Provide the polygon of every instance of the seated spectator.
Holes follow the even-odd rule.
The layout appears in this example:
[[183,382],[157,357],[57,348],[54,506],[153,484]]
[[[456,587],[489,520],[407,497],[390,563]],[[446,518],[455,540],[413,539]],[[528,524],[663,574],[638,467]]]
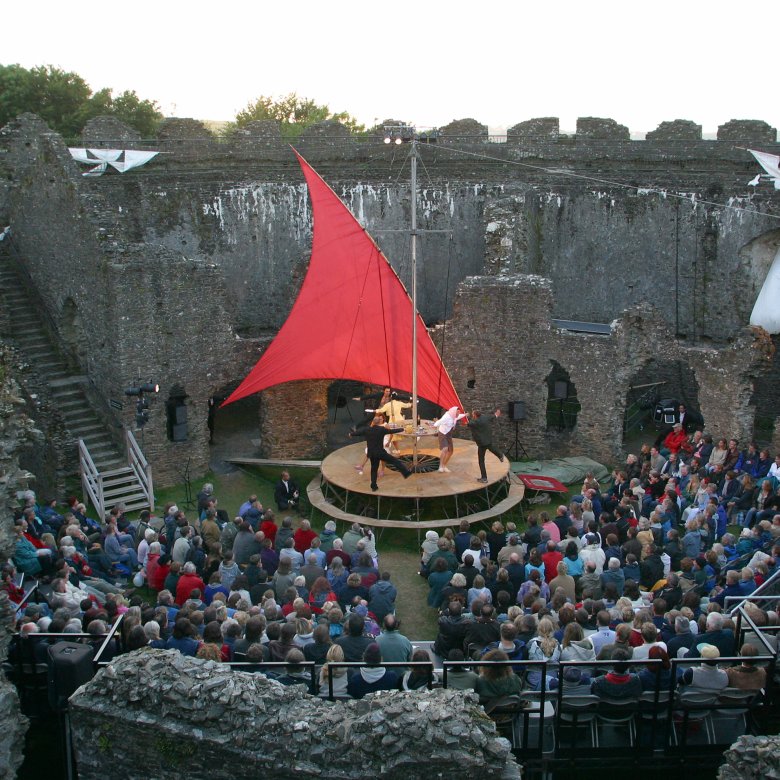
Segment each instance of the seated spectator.
[[[527,653],[528,660],[535,661],[546,661],[550,664],[556,664],[560,658],[561,652],[560,643],[554,638],[554,627],[552,622],[548,617],[544,617],[538,622],[537,635],[528,642]],[[533,690],[541,690],[542,672],[540,668],[531,668],[527,674],[527,685]],[[547,688],[555,687],[557,680],[548,667]]]
[[379,645],[374,642],[369,642],[362,655],[362,659],[366,665],[362,667],[350,677],[347,686],[348,693],[354,698],[359,699],[371,692],[395,689],[398,685],[398,676],[396,672],[381,666],[382,658]]
[[641,682],[643,691],[654,691],[658,685],[659,690],[669,690],[671,683],[671,663],[669,655],[666,651],[660,644],[656,644],[649,649],[647,657],[649,661],[658,661],[658,664],[650,664],[638,673],[639,678]]
[[728,686],[729,680],[727,673],[718,667],[717,662],[721,655],[719,649],[715,645],[705,643],[697,645],[697,657],[701,657],[703,662],[701,665],[688,667],[683,673],[679,683],[685,686],[685,690],[716,695]]
[[620,623],[615,630],[615,638],[613,643],[609,644],[603,645],[597,655],[597,660],[602,661],[607,660],[611,660],[615,651],[619,650],[623,651],[627,654],[627,658],[631,659],[633,655],[633,648],[630,643],[630,638],[632,634],[632,626],[628,623]]
[[424,689],[428,687],[434,685],[438,682],[438,676],[433,670],[430,655],[426,649],[419,648],[412,653],[411,661],[416,662],[427,662],[429,665],[422,667],[413,667],[404,673],[400,683],[401,690],[410,691]]
[[[459,690],[474,690],[478,679],[478,674],[471,669],[461,666],[453,666],[447,668],[447,687]],[[449,653],[447,660],[454,662],[461,662],[465,661],[464,653],[459,648],[454,648]]]
[[337,698],[345,698],[349,696],[348,689],[348,676],[346,667],[336,667],[332,665],[345,661],[343,649],[337,644],[332,644],[329,648],[326,655],[326,662],[320,671],[319,684],[319,697],[328,698],[332,689],[332,695]]
[[613,669],[605,675],[595,678],[591,685],[591,693],[602,698],[618,700],[626,700],[638,697],[642,691],[642,683],[637,675],[629,672],[629,666],[627,662],[630,658],[624,649],[616,649],[612,654]]
[[750,644],[744,644],[740,651],[740,655],[743,659],[741,665],[729,667],[726,671],[728,679],[728,687],[744,690],[760,690],[766,687],[766,669],[758,665],[752,659],[760,654],[755,646]]
[[194,626],[190,622],[187,618],[178,618],[174,624],[173,631],[171,636],[166,643],[166,649],[176,649],[184,655],[195,656],[199,647],[199,643]]
[[690,625],[690,620],[682,614],[675,616],[674,625],[674,635],[667,642],[667,651],[670,657],[674,658],[679,657],[684,657],[687,652],[697,641],[695,634],[691,632]]
[[336,643],[340,645],[344,651],[346,661],[360,661],[367,647],[372,644],[376,644],[371,637],[365,636],[365,621],[363,617],[357,613],[349,614],[346,625],[346,633],[337,639]]
[[634,647],[633,660],[637,661],[641,660],[645,660],[649,658],[650,649],[654,647],[661,647],[664,651],[668,650],[666,644],[660,640],[659,632],[654,623],[649,621],[642,624],[641,628],[642,644]]
[[583,629],[578,623],[572,622],[567,625],[564,631],[561,646],[561,650],[560,661],[596,661],[596,656],[593,644],[590,637],[585,637]]
[[294,648],[287,653],[285,660],[287,664],[282,674],[277,675],[276,681],[286,686],[297,685],[304,685],[309,694],[314,694],[314,685],[312,680],[311,673],[306,667],[302,666],[305,660],[303,652],[300,649]]
[[521,679],[514,673],[511,665],[494,664],[489,662],[498,662],[510,660],[504,651],[494,649],[485,654],[481,660],[486,663],[479,667],[479,675],[475,684],[475,689],[482,703],[498,698],[514,695],[519,695],[522,689]]
[[356,599],[360,600],[369,599],[369,592],[367,588],[362,585],[362,579],[360,573],[351,573],[347,579],[346,586],[344,586],[338,594],[339,604],[344,611],[351,606]]
[[696,643],[692,645],[687,654],[686,658],[695,658],[700,656],[700,647],[713,644],[719,651],[719,656],[729,657],[734,655],[736,648],[733,630],[724,627],[724,617],[721,613],[712,611],[706,616],[706,631],[698,635]]

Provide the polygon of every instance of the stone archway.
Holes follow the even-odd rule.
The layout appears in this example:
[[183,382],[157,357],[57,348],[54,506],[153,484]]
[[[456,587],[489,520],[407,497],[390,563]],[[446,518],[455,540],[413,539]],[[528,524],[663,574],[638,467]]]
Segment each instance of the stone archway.
[[68,360],[72,368],[79,370],[86,370],[89,352],[88,341],[83,325],[82,317],[76,304],[73,299],[69,297],[65,301],[61,309],[59,330]]
[[652,418],[658,401],[669,399],[684,404],[688,409],[699,414],[699,385],[693,368],[683,360],[667,360],[651,358],[632,376],[628,384],[623,424],[623,450],[633,451],[638,440],[655,440],[657,427]]
[[556,360],[551,360],[551,370],[546,378],[547,392],[546,423],[547,431],[555,431],[560,434],[573,431],[576,427],[578,414],[581,408],[577,395],[576,385],[572,382],[569,374]]
[[209,440],[212,461],[233,457],[250,457],[257,456],[261,446],[260,437],[260,420],[261,398],[260,394],[254,394],[221,408],[221,404],[238,386],[239,382],[235,381],[215,390],[207,401]]

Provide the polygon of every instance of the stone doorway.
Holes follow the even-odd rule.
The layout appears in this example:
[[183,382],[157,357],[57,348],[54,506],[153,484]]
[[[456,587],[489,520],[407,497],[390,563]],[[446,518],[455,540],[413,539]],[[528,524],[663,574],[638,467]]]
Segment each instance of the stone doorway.
[[638,451],[641,443],[652,443],[668,425],[654,422],[654,412],[659,401],[668,400],[685,404],[686,408],[692,412],[701,414],[699,406],[699,388],[694,371],[686,362],[679,360],[664,361],[653,358],[644,364],[642,368],[632,376],[627,393],[623,424],[623,450],[629,452]]
[[225,399],[234,391],[238,384],[234,382],[217,389],[208,400],[208,418],[210,453],[210,464],[212,469],[219,472],[233,469],[225,462],[232,457],[259,457],[261,449],[260,420],[261,399],[258,393],[239,400],[225,407],[220,408]]

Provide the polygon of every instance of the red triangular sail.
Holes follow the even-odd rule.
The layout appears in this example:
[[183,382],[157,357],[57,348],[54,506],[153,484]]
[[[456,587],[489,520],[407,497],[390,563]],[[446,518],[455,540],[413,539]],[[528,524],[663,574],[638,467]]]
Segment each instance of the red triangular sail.
[[[226,404],[282,383],[310,379],[349,379],[411,392],[412,381],[412,302],[403,284],[375,243],[333,191],[296,151],[297,156],[308,185],[313,211],[313,240],[310,264],[300,292],[288,318],[274,340],[248,375],[227,400]],[[461,404],[457,394],[421,318],[417,314],[418,395],[446,408]]]

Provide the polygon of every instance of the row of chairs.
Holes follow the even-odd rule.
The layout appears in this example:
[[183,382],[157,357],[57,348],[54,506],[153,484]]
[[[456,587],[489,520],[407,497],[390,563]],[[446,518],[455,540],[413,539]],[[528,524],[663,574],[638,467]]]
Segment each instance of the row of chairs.
[[[517,695],[495,699],[485,704],[485,711],[496,723],[497,727],[510,741],[514,749],[550,751],[556,749],[587,747],[597,748],[605,746],[634,748],[638,745],[640,734],[651,735],[644,740],[644,745],[656,747],[667,743],[672,747],[683,747],[699,733],[708,745],[729,744],[740,735],[749,731],[751,711],[763,697],[763,692],[737,689],[726,689],[718,694],[685,690],[675,692],[670,720],[670,691],[646,692],[634,699],[623,700],[608,699],[590,694],[566,693],[559,697],[555,690],[544,693],[527,691]],[[590,744],[581,744],[577,734],[582,728],[587,730]],[[569,739],[563,739],[569,731]]]

